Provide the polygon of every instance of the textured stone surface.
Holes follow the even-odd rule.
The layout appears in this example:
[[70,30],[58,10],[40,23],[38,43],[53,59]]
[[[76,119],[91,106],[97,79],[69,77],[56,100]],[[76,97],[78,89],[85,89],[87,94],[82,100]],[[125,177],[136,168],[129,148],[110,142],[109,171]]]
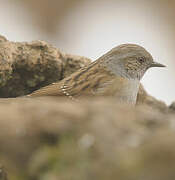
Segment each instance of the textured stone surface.
[[83,67],[91,62],[91,60],[85,57],[75,55],[67,54],[63,54],[63,59],[64,57],[66,64],[65,62],[63,73],[63,77],[61,78],[64,78],[68,76],[79,69]]
[[144,88],[142,84],[140,84],[139,93],[138,91],[137,100],[137,105],[140,105],[145,104],[153,108],[153,109],[157,109],[163,112],[169,111],[168,110],[168,106],[162,101],[158,100],[152,96],[147,93]]
[[22,43],[16,42],[11,42],[7,40],[1,36],[0,39],[0,97],[15,97],[24,95],[28,94],[37,89],[41,87],[49,84],[56,81],[60,80],[66,76],[64,75],[68,75],[90,62],[90,60],[86,58],[77,56],[63,54],[57,49],[51,45],[43,41],[34,41],[29,43],[27,42]]

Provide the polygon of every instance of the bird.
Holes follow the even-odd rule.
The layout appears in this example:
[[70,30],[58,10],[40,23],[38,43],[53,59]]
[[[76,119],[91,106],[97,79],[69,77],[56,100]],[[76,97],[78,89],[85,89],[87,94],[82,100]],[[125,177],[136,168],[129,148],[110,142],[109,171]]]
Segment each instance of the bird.
[[140,82],[145,73],[149,68],[154,67],[167,67],[164,65],[154,61],[152,56],[146,49],[139,45],[133,44],[123,44],[115,47],[95,61],[80,69],[69,76],[58,82],[53,83],[47,86],[41,88],[28,95],[28,97],[51,96],[64,96],[69,98],[73,100],[76,100],[83,96],[109,96],[115,98],[118,103],[124,103],[134,105],[136,104],[137,95],[139,90]]

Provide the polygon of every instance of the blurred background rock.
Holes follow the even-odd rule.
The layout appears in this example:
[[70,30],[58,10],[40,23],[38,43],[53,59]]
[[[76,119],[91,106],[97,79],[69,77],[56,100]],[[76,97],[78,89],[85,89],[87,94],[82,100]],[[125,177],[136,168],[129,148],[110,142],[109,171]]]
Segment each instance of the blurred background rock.
[[175,137],[175,112],[173,108],[171,113],[163,113],[149,106],[142,105],[135,108],[117,104],[114,98],[89,98],[79,102],[75,102],[66,98],[50,97],[44,97],[40,98],[30,98],[0,99],[0,180],[15,180],[117,180],[175,180],[175,145],[174,141]]
[[169,0],[124,0],[95,0],[91,1],[83,0],[36,0],[38,1],[32,0],[0,0],[1,4],[0,9],[0,34],[13,41],[19,41],[44,40],[54,45],[63,51],[74,54],[86,56],[94,60],[113,47],[122,43],[136,43],[143,46],[151,52],[156,61],[166,64],[168,67],[165,69],[155,69],[148,72],[143,80],[143,83],[147,91],[152,95],[160,99],[165,101],[169,104],[175,97],[174,88],[175,90],[174,75],[175,68],[174,61],[175,54],[174,53],[175,38],[174,34],[175,30],[175,1]]

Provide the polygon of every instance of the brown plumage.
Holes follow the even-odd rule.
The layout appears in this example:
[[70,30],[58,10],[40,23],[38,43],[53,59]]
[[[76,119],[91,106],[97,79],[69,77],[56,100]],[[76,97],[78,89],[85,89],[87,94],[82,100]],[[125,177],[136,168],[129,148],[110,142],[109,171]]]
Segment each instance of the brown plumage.
[[[34,97],[39,96],[66,96],[73,99],[73,97],[76,98],[80,96],[86,95],[86,96],[102,94],[102,92],[97,92],[97,89],[102,88],[106,84],[110,84],[115,80],[115,76],[101,66],[95,61],[88,66],[81,69],[74,73],[70,76],[66,78],[61,81],[57,82],[42,88],[36,91],[29,95],[30,96]],[[107,96],[107,91],[106,94]]]
[[81,96],[114,96],[118,101],[131,104],[135,104],[138,91],[139,87],[139,82],[142,77],[148,68],[153,67],[163,67],[165,66],[154,62],[151,55],[142,47],[137,45],[131,44],[126,44],[117,47],[113,49],[98,59],[87,66],[79,70],[61,81],[52,84],[33,92],[32,94],[28,95],[29,97],[48,96],[64,96],[68,97],[72,99],[76,99]]

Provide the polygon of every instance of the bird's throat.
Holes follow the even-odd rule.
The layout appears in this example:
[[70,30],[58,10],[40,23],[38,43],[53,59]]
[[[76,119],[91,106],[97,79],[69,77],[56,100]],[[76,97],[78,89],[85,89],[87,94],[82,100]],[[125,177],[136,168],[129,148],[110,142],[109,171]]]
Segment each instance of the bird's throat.
[[[139,80],[135,79],[131,79],[119,77],[117,77],[116,81],[116,86],[117,86],[115,96],[119,102],[129,104],[135,105],[136,103],[137,96],[139,88],[140,83]],[[121,85],[117,85],[118,82]]]

